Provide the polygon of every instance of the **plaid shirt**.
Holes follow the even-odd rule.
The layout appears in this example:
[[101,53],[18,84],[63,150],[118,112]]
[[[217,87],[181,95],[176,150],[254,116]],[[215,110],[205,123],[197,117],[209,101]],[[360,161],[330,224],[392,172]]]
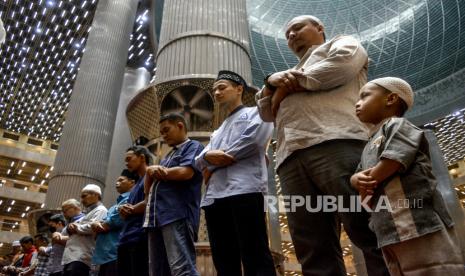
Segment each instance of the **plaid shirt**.
[[48,255],[44,255],[38,254],[37,261],[37,265],[35,269],[34,276],[48,276],[49,274],[47,268],[49,257]]

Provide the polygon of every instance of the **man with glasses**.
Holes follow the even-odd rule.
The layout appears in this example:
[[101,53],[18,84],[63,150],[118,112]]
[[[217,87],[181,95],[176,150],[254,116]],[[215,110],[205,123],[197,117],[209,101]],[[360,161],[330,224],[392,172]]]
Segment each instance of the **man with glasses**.
[[[92,253],[95,246],[95,233],[93,232],[91,227],[93,222],[97,222],[103,220],[107,214],[107,210],[101,202],[101,190],[99,186],[94,184],[88,184],[81,190],[81,202],[85,208],[85,215],[82,216],[69,223],[65,229],[65,232],[69,238],[66,243],[65,250],[63,256],[62,263],[64,266],[63,276],[74,276],[89,275]],[[77,209],[75,199],[68,204],[63,203],[62,208],[64,214],[67,215],[67,213]],[[74,218],[80,215],[76,211]]]

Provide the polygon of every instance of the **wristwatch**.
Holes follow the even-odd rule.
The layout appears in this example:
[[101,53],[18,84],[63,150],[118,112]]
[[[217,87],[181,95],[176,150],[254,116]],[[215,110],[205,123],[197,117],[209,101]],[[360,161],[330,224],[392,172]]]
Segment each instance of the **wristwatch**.
[[267,75],[264,79],[264,83],[266,88],[267,88],[273,92],[274,92],[278,89],[276,88],[278,87],[274,86],[268,82],[268,78],[274,73],[271,73]]

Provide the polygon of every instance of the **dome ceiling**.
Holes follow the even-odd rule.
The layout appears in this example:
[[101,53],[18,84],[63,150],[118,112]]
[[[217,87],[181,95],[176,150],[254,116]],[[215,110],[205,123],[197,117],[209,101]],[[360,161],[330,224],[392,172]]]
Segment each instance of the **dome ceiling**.
[[410,82],[415,90],[429,86],[464,68],[465,64],[465,2],[456,0],[404,0],[377,1],[371,0],[262,0],[248,0],[248,8],[252,46],[254,84],[262,85],[263,76],[271,72],[287,69],[296,63],[296,59],[288,49],[283,33],[286,23],[295,16],[305,14],[315,15],[324,21],[327,39],[339,34],[350,34],[360,39],[367,50],[370,58],[369,79],[381,76],[399,76]]

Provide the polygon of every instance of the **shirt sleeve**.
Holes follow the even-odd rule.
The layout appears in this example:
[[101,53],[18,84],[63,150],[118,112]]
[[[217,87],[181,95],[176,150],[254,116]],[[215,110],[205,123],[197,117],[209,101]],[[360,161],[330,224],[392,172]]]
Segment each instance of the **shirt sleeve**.
[[424,135],[423,131],[412,124],[403,118],[394,118],[384,125],[384,130],[386,139],[382,153],[380,154],[380,158],[389,159],[401,163],[403,167],[399,172],[405,172],[411,165],[415,161],[418,150]]
[[122,199],[115,208],[109,211],[104,221],[105,225],[106,223],[112,231],[117,230],[123,227],[124,223],[124,222],[120,216],[118,209],[119,206],[126,203],[127,201],[127,197],[123,199]]
[[366,52],[362,45],[355,38],[348,36],[341,36],[333,41],[329,51],[327,57],[317,62],[313,63],[308,66],[304,66],[304,76],[298,78],[299,84],[308,90],[313,91],[327,90],[344,84],[355,78],[358,73],[368,64],[368,57]]
[[52,251],[52,246],[48,246],[45,250],[45,253],[48,255],[50,255]]
[[[90,235],[94,234],[94,233],[91,228],[91,223],[99,221],[102,221],[105,217],[107,213],[107,209],[104,207],[96,211],[90,220],[91,221],[81,224],[77,224],[76,231],[78,234],[85,235]],[[100,208],[98,207],[97,207],[95,208]]]
[[179,164],[176,166],[187,167],[191,167],[196,170],[199,171],[195,164],[196,160],[196,156],[200,154],[204,148],[202,144],[194,142],[190,142],[187,146],[183,152],[182,156],[180,157]]
[[269,123],[263,122],[259,115],[258,111],[254,113],[251,113],[252,117],[249,123],[238,139],[231,144],[224,152],[232,156],[237,160],[245,159],[253,155],[259,153],[260,148],[264,149],[270,138],[272,134],[273,130],[273,124]]
[[206,168],[211,172],[217,168],[217,166],[215,166],[209,163],[205,158],[205,154],[210,150],[211,150],[211,143],[209,143],[195,158],[194,164],[197,169],[197,170],[202,171]]
[[272,96],[270,96],[262,97],[262,91],[264,90],[262,90],[255,94],[255,99],[257,106],[258,111],[261,118],[264,122],[274,122],[275,119],[272,113],[271,106],[271,104]]

